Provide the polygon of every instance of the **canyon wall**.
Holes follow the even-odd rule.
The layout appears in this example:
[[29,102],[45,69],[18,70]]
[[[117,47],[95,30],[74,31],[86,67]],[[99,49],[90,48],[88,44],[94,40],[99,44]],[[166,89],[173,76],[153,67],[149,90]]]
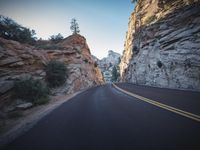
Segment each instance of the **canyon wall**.
[[131,15],[129,22],[128,30],[125,43],[125,50],[122,57],[120,65],[121,80],[124,82],[130,82],[135,84],[159,87],[181,89],[191,89],[200,91],[200,4],[199,0],[139,0],[137,3],[134,11]]
[[104,79],[106,83],[111,83],[112,81],[112,72],[114,67],[116,67],[118,70],[118,67],[121,55],[120,54],[113,51],[114,50],[109,50],[108,53],[107,57],[101,58],[103,59],[98,59],[97,57],[93,56],[94,60],[96,61],[97,65],[100,69],[103,75]]
[[84,37],[78,34],[76,34],[68,37],[60,42],[55,44],[45,45],[36,46],[32,46],[25,44],[21,44],[18,42],[1,38],[0,39],[0,96],[1,102],[8,99],[10,91],[12,91],[13,86],[15,81],[23,78],[32,77],[35,79],[45,80],[45,67],[47,63],[51,60],[55,60],[60,61],[65,63],[68,69],[68,76],[67,80],[64,85],[60,87],[53,90],[54,94],[65,93],[67,94],[93,86],[101,84],[104,82],[101,72],[97,66],[95,66],[95,63],[91,56],[89,48]]

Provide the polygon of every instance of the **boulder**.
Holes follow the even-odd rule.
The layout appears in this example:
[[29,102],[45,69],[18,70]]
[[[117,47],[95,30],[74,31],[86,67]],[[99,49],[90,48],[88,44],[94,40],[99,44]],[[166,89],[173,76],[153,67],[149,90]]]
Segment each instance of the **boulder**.
[[21,104],[20,104],[16,106],[16,109],[25,110],[31,108],[33,105],[33,103],[29,102]]

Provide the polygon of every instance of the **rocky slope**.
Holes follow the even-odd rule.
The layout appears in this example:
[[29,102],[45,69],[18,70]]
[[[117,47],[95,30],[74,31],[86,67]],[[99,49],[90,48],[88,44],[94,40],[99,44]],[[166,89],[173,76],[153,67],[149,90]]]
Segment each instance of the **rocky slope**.
[[109,50],[108,53],[107,57],[104,58],[100,60],[100,64],[104,65],[105,64],[110,64],[110,62],[113,66],[114,65],[119,63],[119,58],[122,56],[120,54],[113,51],[114,50]]
[[[98,67],[96,67],[94,62],[91,56],[89,48],[84,37],[78,34],[76,34],[68,37],[52,47],[45,50],[43,49],[28,45],[22,44],[18,42],[10,40],[6,40],[0,37],[0,94],[1,104],[9,98],[9,94],[12,89],[14,81],[20,79],[28,77],[32,77],[36,79],[41,79],[42,81],[45,77],[45,73],[44,69],[46,64],[51,60],[57,60],[65,63],[69,71],[69,75],[67,81],[63,86],[58,88],[54,90],[54,93],[70,93],[96,85],[103,83],[103,78],[101,72]],[[47,50],[51,48],[53,50]]]
[[200,90],[200,14],[200,2],[197,0],[171,0],[167,1],[163,0],[139,0],[130,18],[128,30],[125,43],[125,48],[120,65],[120,72],[122,77],[122,81],[130,82],[142,85],[147,85],[159,87],[173,88],[190,89]]
[[100,60],[94,56],[93,55],[93,59],[97,62],[98,67],[100,68],[104,78],[105,82],[111,82],[112,76],[112,70],[114,66],[118,66],[119,62],[119,60],[121,56],[120,54],[115,52],[111,50],[108,51],[108,56],[103,58],[103,59]]

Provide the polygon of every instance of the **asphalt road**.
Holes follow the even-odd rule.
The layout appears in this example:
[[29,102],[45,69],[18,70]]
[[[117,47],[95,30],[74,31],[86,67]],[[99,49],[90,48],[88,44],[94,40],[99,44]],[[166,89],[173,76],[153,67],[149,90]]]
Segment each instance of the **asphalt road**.
[[157,88],[146,86],[139,86],[129,83],[122,83],[118,84],[115,84],[121,88],[133,93],[149,98],[155,101],[161,102],[161,103],[175,107],[183,110],[188,111],[195,114],[200,115],[200,92],[190,91],[177,90],[173,89]]
[[[122,93],[117,90],[111,85],[106,85],[90,89],[76,96],[62,105],[45,117],[40,120],[34,127],[11,143],[4,148],[7,150],[200,150],[200,122],[198,122],[152,105]],[[144,96],[149,90],[156,95],[159,94],[159,98],[163,101],[173,98],[174,100],[178,99],[178,102],[172,103],[178,106],[180,101],[180,108],[186,108],[192,111],[192,105],[186,106],[185,101],[183,100],[184,106],[179,99],[187,99],[186,95],[183,96],[180,94],[174,96],[167,93],[170,91],[165,89],[161,90],[156,88],[146,88],[142,92]],[[200,93],[180,91],[184,94],[193,95],[198,98]],[[200,99],[192,100],[191,98],[192,104],[199,104]],[[194,106],[195,112],[199,112],[200,105]],[[130,90],[136,87],[129,85],[129,90]],[[122,84],[123,87],[127,87],[128,85]],[[166,103],[171,105],[171,101]],[[196,103],[192,102],[194,101],[199,101]],[[165,99],[162,99],[162,94]],[[146,96],[150,96],[147,93]]]

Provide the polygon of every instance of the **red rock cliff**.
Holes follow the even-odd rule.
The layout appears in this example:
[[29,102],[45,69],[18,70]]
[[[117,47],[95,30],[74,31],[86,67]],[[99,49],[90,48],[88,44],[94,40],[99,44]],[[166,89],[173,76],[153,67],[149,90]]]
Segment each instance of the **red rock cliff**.
[[54,92],[59,93],[70,93],[96,85],[103,83],[103,78],[101,73],[99,69],[94,65],[95,63],[92,58],[90,52],[89,48],[84,37],[78,34],[69,36],[60,42],[54,45],[55,48],[51,50],[47,49],[38,49],[37,46],[32,46],[24,44],[21,44],[18,42],[10,40],[6,40],[0,37],[0,88],[1,100],[6,99],[10,90],[12,89],[14,81],[25,77],[32,77],[36,79],[40,79],[43,80],[45,76],[45,72],[44,69],[46,64],[51,60],[56,60],[64,62],[66,64],[69,71],[69,75],[67,80],[65,84],[61,87],[57,88]]

